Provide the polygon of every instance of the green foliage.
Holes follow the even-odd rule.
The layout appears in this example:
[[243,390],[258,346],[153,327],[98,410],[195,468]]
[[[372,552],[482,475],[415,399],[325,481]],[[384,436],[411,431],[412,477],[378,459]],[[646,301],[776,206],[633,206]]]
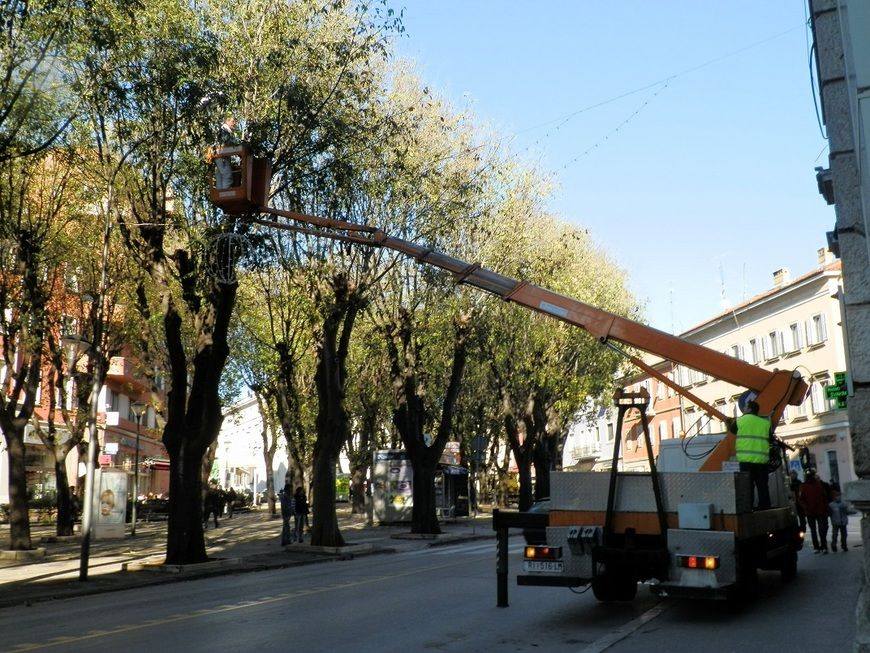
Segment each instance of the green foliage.
[[[362,223],[627,316],[636,313],[622,274],[580,229],[544,214],[549,183],[503,150],[472,114],[455,110],[417,78],[408,63],[392,60],[390,39],[402,33],[401,15],[382,2],[301,0],[194,3],[162,0],[134,5],[118,0],[98,0],[88,3],[7,3],[1,52],[7,74],[0,95],[0,235],[2,241],[43,243],[31,266],[44,271],[70,266],[83,287],[97,288],[102,227],[108,219],[113,227],[108,272],[116,329],[114,346],[133,341],[150,369],[167,369],[175,403],[164,414],[180,438],[192,438],[196,422],[203,450],[218,433],[220,404],[238,396],[243,385],[263,393],[300,467],[311,467],[316,427],[326,404],[314,381],[331,321],[346,320],[335,330],[340,381],[332,410],[347,413],[347,445],[364,462],[372,447],[395,443],[396,374],[388,354],[389,337],[400,327],[410,330],[402,350],[404,371],[414,376],[415,392],[426,407],[424,432],[443,421],[459,323],[468,324],[464,381],[451,417],[453,438],[502,433],[506,398],[520,416],[534,399],[547,414],[547,431],[558,432],[586,403],[607,393],[618,361],[582,331],[456,285],[449,275],[381,250],[320,238],[317,234],[268,229],[220,212],[209,204],[203,146],[213,142],[224,111],[238,116],[243,140],[273,163],[272,205]],[[215,244],[228,235],[244,240],[248,249],[236,262],[238,284],[220,283],[214,269]],[[20,269],[18,249],[3,247],[4,275]],[[52,220],[28,220],[54,201]],[[25,307],[25,295],[10,294],[2,305]],[[52,142],[51,157],[37,158],[35,151]],[[237,298],[238,306],[225,339],[222,333]]]

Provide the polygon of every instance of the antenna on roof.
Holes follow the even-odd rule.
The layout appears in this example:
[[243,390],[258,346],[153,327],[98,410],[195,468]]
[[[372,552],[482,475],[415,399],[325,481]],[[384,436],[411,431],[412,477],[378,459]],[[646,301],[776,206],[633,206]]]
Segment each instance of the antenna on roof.
[[719,264],[720,280],[720,306],[722,310],[727,310],[731,307],[731,303],[727,297],[725,287],[724,267],[721,260]]

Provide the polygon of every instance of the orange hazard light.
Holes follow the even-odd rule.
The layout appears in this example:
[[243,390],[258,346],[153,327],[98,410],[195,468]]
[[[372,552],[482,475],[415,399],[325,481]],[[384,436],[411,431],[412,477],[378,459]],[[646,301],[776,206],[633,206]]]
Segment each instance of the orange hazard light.
[[528,560],[555,560],[561,558],[561,547],[537,546],[526,546],[524,552],[524,558]]

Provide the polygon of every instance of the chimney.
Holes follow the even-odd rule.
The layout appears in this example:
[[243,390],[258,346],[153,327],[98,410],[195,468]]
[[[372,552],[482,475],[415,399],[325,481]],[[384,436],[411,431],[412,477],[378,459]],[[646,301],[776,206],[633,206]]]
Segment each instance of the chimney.
[[775,288],[779,288],[789,282],[790,278],[790,272],[788,268],[781,268],[773,273],[773,280]]
[[827,248],[821,248],[817,250],[818,262],[820,266],[826,265],[834,261],[834,256],[832,252]]

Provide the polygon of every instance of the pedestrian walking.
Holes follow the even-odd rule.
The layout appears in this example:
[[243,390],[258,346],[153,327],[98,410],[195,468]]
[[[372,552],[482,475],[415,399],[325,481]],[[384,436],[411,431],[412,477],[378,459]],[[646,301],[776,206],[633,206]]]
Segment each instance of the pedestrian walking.
[[802,482],[798,477],[796,470],[791,470],[790,475],[790,486],[792,493],[796,511],[799,521],[799,529],[802,534],[806,532],[807,520],[799,501],[800,489]]
[[832,500],[829,505],[832,531],[831,540],[831,548],[833,552],[837,552],[837,541],[839,536],[841,550],[844,552],[848,551],[847,543],[846,539],[848,519],[848,504],[842,500],[841,494],[838,488],[832,488]]
[[220,509],[220,497],[215,483],[212,480],[209,484],[204,501],[203,516],[203,530],[207,529],[209,517],[213,514],[214,525],[215,529],[219,527],[218,516]]
[[286,482],[283,488],[279,493],[279,498],[282,522],[281,541],[281,546],[285,546],[291,544],[295,541],[295,531],[291,530],[290,519],[295,513],[294,497],[292,493],[292,487],[290,483]]
[[297,541],[303,543],[303,532],[309,511],[307,499],[302,486],[296,488],[294,496],[295,508],[295,530]]
[[828,554],[827,541],[829,502],[825,488],[813,468],[807,470],[805,480],[800,488],[799,502],[805,514],[811,533],[815,553]]
[[226,510],[227,518],[230,519],[233,517],[234,508],[234,504],[237,498],[237,495],[234,488],[230,487],[225,493],[226,503]]

